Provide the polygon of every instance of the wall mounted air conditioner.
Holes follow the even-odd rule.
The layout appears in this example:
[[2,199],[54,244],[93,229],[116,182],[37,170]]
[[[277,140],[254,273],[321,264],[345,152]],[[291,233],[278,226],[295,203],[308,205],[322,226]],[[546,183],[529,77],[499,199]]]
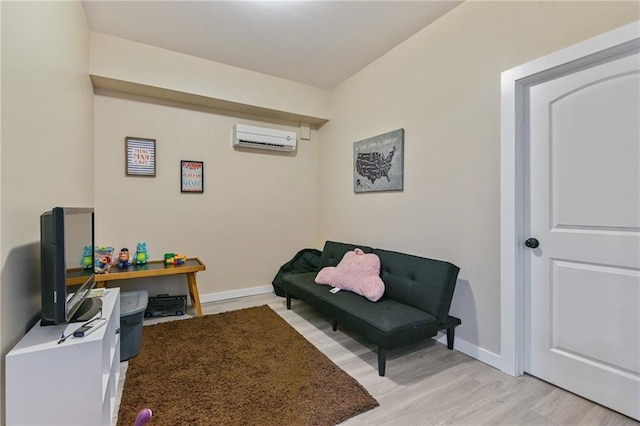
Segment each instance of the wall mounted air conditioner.
[[292,152],[296,150],[296,132],[285,131],[240,124],[235,124],[233,130],[233,148],[242,147],[273,150]]

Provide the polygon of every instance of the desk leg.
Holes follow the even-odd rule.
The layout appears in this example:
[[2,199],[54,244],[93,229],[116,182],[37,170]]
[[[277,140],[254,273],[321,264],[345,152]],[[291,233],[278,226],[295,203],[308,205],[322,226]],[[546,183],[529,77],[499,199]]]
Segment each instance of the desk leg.
[[198,317],[202,317],[202,310],[195,276],[195,272],[191,272],[186,274],[189,291],[192,305],[195,309]]

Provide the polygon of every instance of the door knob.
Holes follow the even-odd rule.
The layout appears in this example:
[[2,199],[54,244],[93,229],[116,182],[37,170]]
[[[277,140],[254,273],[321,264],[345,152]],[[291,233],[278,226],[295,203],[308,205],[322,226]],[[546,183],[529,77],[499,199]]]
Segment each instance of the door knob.
[[539,241],[535,238],[528,238],[524,243],[526,247],[533,249],[537,248],[539,245]]

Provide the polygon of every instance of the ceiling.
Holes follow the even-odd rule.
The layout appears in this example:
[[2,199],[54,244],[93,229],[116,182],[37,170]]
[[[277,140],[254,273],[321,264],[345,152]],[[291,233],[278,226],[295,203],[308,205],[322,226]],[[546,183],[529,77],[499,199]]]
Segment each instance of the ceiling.
[[453,0],[429,1],[189,1],[182,0],[164,1],[122,1],[84,0],[83,3],[91,30],[154,46],[179,52],[326,89],[332,89],[461,3]]

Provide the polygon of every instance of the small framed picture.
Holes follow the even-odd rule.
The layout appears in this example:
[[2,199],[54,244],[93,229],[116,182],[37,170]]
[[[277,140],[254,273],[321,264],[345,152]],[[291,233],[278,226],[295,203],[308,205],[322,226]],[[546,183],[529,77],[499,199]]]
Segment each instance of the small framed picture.
[[203,169],[204,163],[200,161],[181,160],[181,193],[203,193]]
[[126,136],[125,141],[125,168],[126,176],[132,176],[155,177],[156,173],[156,143],[155,139],[150,139]]

